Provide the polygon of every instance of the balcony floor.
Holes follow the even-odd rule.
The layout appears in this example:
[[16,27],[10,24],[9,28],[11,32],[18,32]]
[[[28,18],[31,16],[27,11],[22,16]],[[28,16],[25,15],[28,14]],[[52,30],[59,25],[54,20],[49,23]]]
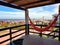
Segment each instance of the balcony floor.
[[29,36],[24,36],[23,45],[60,45],[60,41],[58,41],[51,39],[45,39],[39,36],[31,35],[27,35]]
[[40,37],[41,36],[31,35],[26,35],[28,36],[24,36],[19,39],[18,39],[14,41],[13,42],[14,45],[60,45],[60,41],[55,40],[47,38],[48,39],[44,38]]

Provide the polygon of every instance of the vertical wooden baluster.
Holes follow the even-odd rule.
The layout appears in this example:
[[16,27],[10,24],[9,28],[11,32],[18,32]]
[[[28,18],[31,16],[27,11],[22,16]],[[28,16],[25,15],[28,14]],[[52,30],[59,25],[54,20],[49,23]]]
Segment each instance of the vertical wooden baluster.
[[12,45],[12,32],[10,27],[10,45]]

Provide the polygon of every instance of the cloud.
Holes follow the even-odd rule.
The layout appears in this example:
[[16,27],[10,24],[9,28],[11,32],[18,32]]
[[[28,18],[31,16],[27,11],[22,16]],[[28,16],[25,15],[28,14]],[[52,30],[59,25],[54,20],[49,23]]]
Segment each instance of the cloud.
[[20,19],[25,17],[24,14],[24,12],[10,12],[0,11],[0,19]]
[[51,14],[52,16],[51,12],[47,11],[43,11],[45,12],[36,13],[38,12],[30,12],[30,16],[31,18],[35,18],[39,19],[43,18],[43,17],[48,19],[49,17],[49,19],[52,18]]
[[[34,8],[33,9],[29,9],[29,14],[30,18],[34,18],[39,19],[37,18],[42,19],[44,17],[46,19],[51,19],[53,14],[58,14],[58,4],[56,4],[52,5],[46,6]],[[9,11],[11,12],[4,11],[0,11],[0,19],[24,19],[25,17],[25,12],[23,11],[18,11],[20,10],[16,11]]]
[[[30,18],[40,19],[44,17],[46,19],[52,19],[54,17],[51,15],[58,14],[58,4],[53,4],[55,5],[44,6],[46,7],[39,7],[41,8],[37,7],[39,8],[30,9],[29,12],[30,10],[29,14]],[[38,10],[41,9],[40,11]]]

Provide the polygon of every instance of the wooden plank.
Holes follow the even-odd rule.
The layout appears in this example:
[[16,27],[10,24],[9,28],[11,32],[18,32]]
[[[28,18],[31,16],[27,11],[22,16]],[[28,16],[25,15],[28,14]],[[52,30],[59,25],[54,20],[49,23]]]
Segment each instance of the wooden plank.
[[0,1],[0,5],[1,5],[13,8],[21,10],[25,10],[23,8],[13,5],[12,4]]

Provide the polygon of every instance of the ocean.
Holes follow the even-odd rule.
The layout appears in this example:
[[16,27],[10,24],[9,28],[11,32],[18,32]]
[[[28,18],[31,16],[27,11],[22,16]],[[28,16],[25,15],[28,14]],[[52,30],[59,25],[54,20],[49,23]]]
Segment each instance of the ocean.
[[24,20],[26,19],[0,19],[0,21],[19,21]]

